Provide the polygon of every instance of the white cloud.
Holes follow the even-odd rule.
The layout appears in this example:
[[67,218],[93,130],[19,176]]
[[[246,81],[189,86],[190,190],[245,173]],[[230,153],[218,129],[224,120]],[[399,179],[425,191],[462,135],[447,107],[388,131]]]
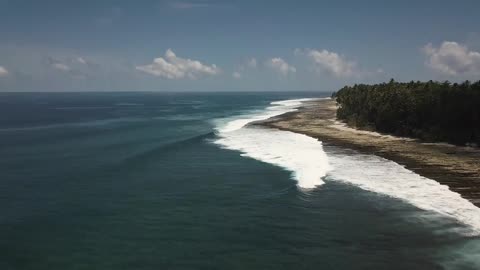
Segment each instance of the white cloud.
[[347,60],[345,57],[334,52],[331,52],[325,49],[320,51],[316,50],[310,49],[303,51],[299,49],[295,49],[295,54],[304,54],[315,64],[319,71],[324,71],[335,76],[339,78],[346,77],[358,76],[361,72],[357,68],[356,62]]
[[242,76],[240,72],[236,71],[232,73],[232,76],[236,79],[240,79]]
[[61,63],[52,63],[52,67],[58,70],[62,71],[67,72],[71,70],[71,68],[65,64]]
[[164,58],[160,57],[154,59],[152,64],[140,66],[136,66],[136,69],[147,73],[155,76],[162,77],[170,79],[180,79],[184,78],[195,79],[203,75],[217,75],[222,71],[215,65],[207,65],[203,64],[199,61],[181,58],[176,56],[174,52],[170,49],[168,49],[165,54]]
[[252,58],[248,60],[247,63],[247,67],[254,68],[258,67],[257,66],[257,62],[256,58]]
[[46,60],[48,65],[52,68],[63,72],[69,72],[71,71],[71,67],[64,63],[67,61],[63,60],[60,60],[56,58],[48,56]]
[[9,71],[5,68],[6,67],[0,66],[0,77],[5,77],[9,75]]
[[266,66],[276,71],[285,76],[289,74],[290,73],[294,73],[296,72],[296,68],[290,65],[284,60],[281,58],[273,58],[268,60],[267,59]]
[[85,59],[81,57],[77,57],[76,60],[77,62],[83,64],[87,64],[86,60]]
[[449,75],[470,74],[480,74],[480,53],[475,51],[470,51],[467,47],[456,42],[444,41],[439,48],[436,48],[430,43],[423,47],[423,50],[427,57],[426,65],[435,70]]

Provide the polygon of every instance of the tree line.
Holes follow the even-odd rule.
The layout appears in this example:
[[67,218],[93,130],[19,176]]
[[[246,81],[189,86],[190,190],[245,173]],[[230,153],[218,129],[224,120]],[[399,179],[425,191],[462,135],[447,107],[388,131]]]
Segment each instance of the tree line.
[[462,83],[457,83],[429,81],[427,82],[413,81],[406,83],[396,82],[392,78],[391,82],[371,85],[359,84],[344,87],[332,95],[338,103],[337,117],[345,121],[349,125],[364,129],[371,130],[402,136],[418,138],[426,141],[441,142],[447,142],[459,145],[471,144],[480,145],[480,81],[473,83],[466,81]]

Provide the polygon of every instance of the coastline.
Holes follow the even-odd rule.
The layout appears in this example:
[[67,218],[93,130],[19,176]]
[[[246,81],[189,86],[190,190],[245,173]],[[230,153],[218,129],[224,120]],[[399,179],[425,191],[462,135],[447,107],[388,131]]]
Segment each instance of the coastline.
[[336,112],[337,106],[335,101],[331,99],[322,99],[304,102],[298,110],[253,123],[251,124],[304,134],[322,141],[324,145],[333,145],[353,149],[366,154],[374,154],[396,162],[420,175],[437,181],[442,184],[446,185],[451,189],[480,208],[480,149],[457,146],[441,143],[428,143],[410,138],[404,138],[356,129],[348,127],[336,119]]

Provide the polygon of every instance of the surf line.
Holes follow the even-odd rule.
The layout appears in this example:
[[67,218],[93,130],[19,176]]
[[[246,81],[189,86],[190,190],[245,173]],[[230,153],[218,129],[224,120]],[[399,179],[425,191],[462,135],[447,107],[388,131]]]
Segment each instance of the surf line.
[[235,117],[226,119],[216,126],[217,138],[214,143],[225,149],[233,150],[241,152],[241,156],[247,157],[278,166],[292,172],[292,178],[296,180],[298,188],[311,189],[322,185],[327,174],[329,180],[343,182],[354,185],[366,190],[399,199],[424,210],[431,211],[456,220],[472,229],[468,234],[480,235],[480,209],[445,186],[431,179],[423,177],[407,169],[395,162],[376,156],[372,154],[368,155],[357,153],[344,154],[324,151],[321,141],[303,134],[255,126],[255,128],[247,125],[252,122],[263,120],[289,112],[297,110],[305,102],[313,99],[296,99],[272,102],[264,111],[256,111]]

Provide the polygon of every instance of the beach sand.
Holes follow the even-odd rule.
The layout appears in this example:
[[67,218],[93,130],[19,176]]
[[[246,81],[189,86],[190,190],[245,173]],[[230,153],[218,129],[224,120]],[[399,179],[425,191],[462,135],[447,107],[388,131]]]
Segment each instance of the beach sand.
[[305,102],[298,110],[255,123],[253,124],[304,134],[318,139],[326,145],[331,145],[349,148],[368,154],[374,154],[396,162],[423,176],[437,181],[442,184],[447,185],[453,191],[480,207],[480,152],[478,148],[456,146],[440,143],[428,143],[409,138],[404,138],[351,128],[336,119],[337,104],[332,98]]

